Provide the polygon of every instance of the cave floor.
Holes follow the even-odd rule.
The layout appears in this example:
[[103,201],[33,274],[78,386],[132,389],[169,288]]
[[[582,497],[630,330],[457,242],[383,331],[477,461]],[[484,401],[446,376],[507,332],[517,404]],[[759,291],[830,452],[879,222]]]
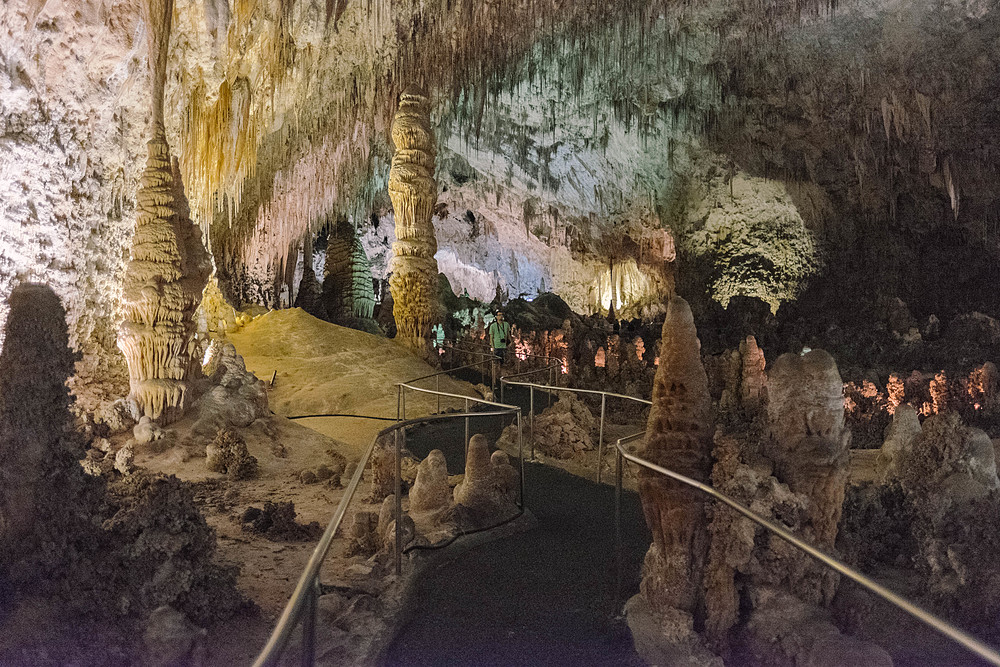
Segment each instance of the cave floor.
[[[616,593],[614,534],[614,489],[544,464],[525,464],[525,503],[539,522],[532,530],[481,545],[420,578],[408,614],[410,619],[381,659],[382,665],[641,665],[627,628],[618,614],[624,599],[638,591],[638,574],[649,540],[636,493],[626,492],[623,505],[625,559],[622,592]],[[421,446],[439,448],[442,438],[415,437],[409,448],[419,456],[426,454]]]

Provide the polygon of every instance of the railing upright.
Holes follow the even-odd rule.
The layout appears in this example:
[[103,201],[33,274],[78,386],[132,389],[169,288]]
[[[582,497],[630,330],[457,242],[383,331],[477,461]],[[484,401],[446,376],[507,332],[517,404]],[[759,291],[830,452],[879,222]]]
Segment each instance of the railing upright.
[[402,442],[405,438],[405,427],[401,427],[396,430],[395,437],[395,476],[394,487],[395,497],[394,501],[395,521],[395,552],[394,556],[395,566],[395,572],[397,576],[401,574],[402,558],[401,532],[402,526],[402,504],[401,493],[402,489],[401,476],[401,462]]
[[599,485],[602,480],[603,454],[603,439],[605,422],[606,402],[607,395],[602,393],[601,400],[601,409],[599,430],[597,482]]

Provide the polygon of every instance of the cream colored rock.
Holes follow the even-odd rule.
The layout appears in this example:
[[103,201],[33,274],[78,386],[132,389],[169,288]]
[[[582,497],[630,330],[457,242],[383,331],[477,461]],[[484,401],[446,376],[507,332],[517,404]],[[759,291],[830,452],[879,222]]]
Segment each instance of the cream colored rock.
[[452,500],[452,491],[448,484],[447,464],[442,450],[435,449],[420,463],[414,484],[409,494],[410,506],[410,513],[423,513],[440,511],[450,507]]
[[898,477],[898,464],[900,456],[908,452],[914,440],[921,432],[921,425],[916,412],[913,407],[905,403],[901,403],[896,408],[884,442],[880,449],[876,462],[876,477],[880,483],[889,483]]
[[461,483],[456,486],[454,493],[455,503],[469,510],[473,523],[483,526],[510,516],[515,510],[515,489],[517,485],[517,473],[507,461],[505,455],[497,456],[497,452],[491,456],[486,438],[480,434],[476,434],[470,440],[467,455],[465,474]]
[[[672,296],[668,304],[659,352],[660,362],[654,381],[646,441],[641,456],[699,481],[708,482],[711,470],[711,451],[714,428],[707,376],[700,359],[700,344],[690,308],[683,298]],[[704,616],[702,579],[708,548],[707,522],[704,497],[695,490],[642,468],[639,474],[639,492],[645,516],[654,539],[645,562],[641,590],[655,610],[677,609],[699,619]]]
[[[777,359],[768,378],[768,411],[770,435],[766,443],[766,451],[775,464],[775,476],[793,492],[808,497],[808,521],[803,534],[813,544],[828,551],[833,549],[843,505],[849,469],[849,430],[844,428],[843,384],[834,359],[823,350],[812,350],[804,355],[786,354]],[[802,556],[796,556],[788,566],[791,590],[803,600],[812,603],[828,603],[836,590],[837,577]]]
[[745,413],[750,416],[756,415],[763,410],[767,397],[767,377],[765,371],[766,362],[763,351],[759,347],[754,336],[750,335],[740,344],[741,372],[740,400]]
[[437,197],[437,187],[434,177],[435,161],[437,148],[429,117],[429,99],[418,86],[410,86],[402,94],[391,132],[396,151],[393,156],[388,188],[394,211],[396,240],[393,245],[393,256],[390,262],[390,286],[394,303],[394,314],[397,330],[397,340],[422,355],[426,355],[432,326],[437,315],[438,266],[435,257],[437,245],[431,220]]

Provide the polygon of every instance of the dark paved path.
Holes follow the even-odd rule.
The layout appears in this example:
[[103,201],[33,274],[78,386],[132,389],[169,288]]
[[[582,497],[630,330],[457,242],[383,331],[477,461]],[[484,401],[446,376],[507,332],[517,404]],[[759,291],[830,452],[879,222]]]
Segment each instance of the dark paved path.
[[[621,601],[615,599],[614,490],[544,465],[525,463],[525,503],[538,519],[537,528],[475,548],[435,571],[427,572],[418,584],[412,617],[386,653],[382,665],[641,665],[624,622],[615,618],[624,600],[638,590],[639,569],[650,540],[636,494],[626,492],[624,500],[625,576]],[[464,459],[461,444],[465,428],[460,424],[427,426],[408,437],[407,448],[422,459],[434,447],[443,449],[452,471],[460,473]],[[494,417],[488,438],[494,442],[499,422]],[[520,402],[519,396],[506,395],[507,402]],[[473,425],[471,433],[487,429]]]

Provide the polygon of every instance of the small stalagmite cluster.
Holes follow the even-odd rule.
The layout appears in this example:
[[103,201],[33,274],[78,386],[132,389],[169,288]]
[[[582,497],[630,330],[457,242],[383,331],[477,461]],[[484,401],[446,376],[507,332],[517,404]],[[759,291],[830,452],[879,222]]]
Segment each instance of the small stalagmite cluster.
[[430,123],[428,97],[419,87],[410,86],[402,94],[391,132],[392,139],[396,149],[392,159],[388,188],[394,211],[396,240],[393,245],[393,256],[390,262],[390,288],[394,302],[394,313],[398,340],[420,353],[425,350],[437,309],[437,263],[434,256],[438,249],[431,220],[437,197],[437,187],[434,177],[436,151],[436,142]]
[[[648,428],[643,457],[699,481],[708,482],[711,471],[711,453],[714,428],[707,377],[700,358],[700,345],[690,307],[682,298],[673,295],[668,304],[660,348],[660,363],[655,377]],[[698,491],[643,468],[639,474],[640,495],[645,516],[653,536],[653,543],[645,559],[642,592],[656,610],[672,610],[690,616],[696,627],[704,615],[702,577],[709,544],[706,514],[706,499]]]
[[191,350],[195,329],[194,315],[211,270],[211,264],[197,228],[193,225],[176,160],[172,160],[164,129],[163,96],[166,68],[166,54],[173,10],[173,0],[149,0],[145,5],[149,27],[153,88],[152,138],[147,143],[148,157],[137,194],[138,211],[136,227],[125,275],[122,304],[124,319],[118,337],[118,345],[126,358],[129,371],[130,399],[143,415],[165,423],[175,420],[184,409],[187,379],[198,363]]

